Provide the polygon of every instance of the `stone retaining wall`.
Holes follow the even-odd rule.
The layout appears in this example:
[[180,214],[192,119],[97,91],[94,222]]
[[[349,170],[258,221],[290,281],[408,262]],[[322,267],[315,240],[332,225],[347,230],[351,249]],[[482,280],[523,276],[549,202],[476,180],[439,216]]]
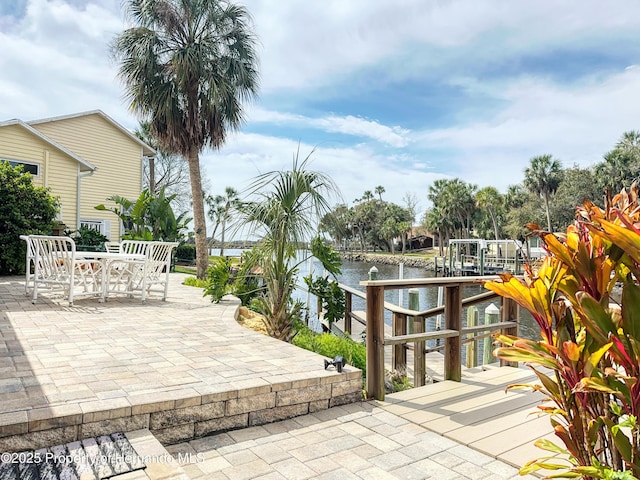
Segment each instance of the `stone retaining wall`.
[[396,255],[373,254],[354,252],[341,252],[341,258],[345,260],[354,261],[359,261],[374,264],[383,264],[396,265],[403,263],[408,266],[428,269],[433,271],[434,267],[434,263],[433,259],[427,259],[419,257]]
[[345,371],[341,374],[297,380],[185,398],[164,399],[133,405],[123,398],[123,407],[84,412],[70,405],[50,408],[48,415],[40,413],[39,418],[34,418],[0,426],[0,452],[15,452],[43,448],[121,431],[126,432],[148,428],[160,442],[166,445],[184,441],[214,433],[269,423],[349,403],[359,402],[362,398],[362,371],[346,367],[351,371]]

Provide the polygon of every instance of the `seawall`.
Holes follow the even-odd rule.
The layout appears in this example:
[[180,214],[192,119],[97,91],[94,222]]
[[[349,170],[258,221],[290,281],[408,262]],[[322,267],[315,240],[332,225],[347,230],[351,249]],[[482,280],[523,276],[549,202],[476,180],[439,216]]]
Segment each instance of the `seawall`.
[[396,265],[403,263],[408,266],[409,266],[434,270],[434,261],[432,257],[428,259],[419,257],[408,256],[399,254],[395,255],[387,254],[376,254],[357,252],[341,252],[341,258],[345,260],[381,264]]

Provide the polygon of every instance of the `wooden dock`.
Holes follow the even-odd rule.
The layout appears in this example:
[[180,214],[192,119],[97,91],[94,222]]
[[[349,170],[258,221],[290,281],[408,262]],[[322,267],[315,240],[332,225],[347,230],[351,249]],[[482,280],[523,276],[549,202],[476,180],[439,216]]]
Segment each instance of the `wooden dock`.
[[510,384],[531,383],[538,379],[529,369],[508,367],[484,367],[484,370],[463,376],[461,382],[443,381],[417,388],[386,395],[385,401],[378,402],[384,409],[432,431],[519,468],[529,460],[549,455],[532,444],[539,438],[547,438],[562,445],[553,432],[548,415],[536,415],[536,406],[541,403],[544,395],[526,390],[504,391]]

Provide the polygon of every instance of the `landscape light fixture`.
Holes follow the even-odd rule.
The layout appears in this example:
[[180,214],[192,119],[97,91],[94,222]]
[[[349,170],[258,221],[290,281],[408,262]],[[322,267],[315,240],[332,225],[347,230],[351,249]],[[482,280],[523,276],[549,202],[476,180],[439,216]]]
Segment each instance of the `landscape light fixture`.
[[333,366],[340,373],[342,373],[342,370],[346,363],[346,362],[343,356],[337,355],[332,361],[324,359],[324,365],[325,371],[329,366]]

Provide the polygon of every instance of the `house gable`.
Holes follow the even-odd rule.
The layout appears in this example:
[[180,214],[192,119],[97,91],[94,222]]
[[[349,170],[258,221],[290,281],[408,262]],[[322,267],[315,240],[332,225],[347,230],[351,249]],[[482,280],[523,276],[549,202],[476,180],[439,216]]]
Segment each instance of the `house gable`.
[[155,151],[101,111],[97,110],[77,114],[27,122],[31,126],[96,165],[100,171],[96,174],[82,179],[80,217],[81,221],[91,221],[106,218],[111,226],[108,236],[114,240],[119,238],[119,220],[113,213],[96,211],[95,206],[101,204],[109,204],[107,198],[116,195],[135,200],[142,190],[142,157],[155,155]]
[[47,187],[60,202],[60,218],[67,225],[73,228],[77,215],[77,179],[80,172],[94,172],[96,167],[75,154],[19,120],[13,120],[0,123],[0,159],[37,166],[37,174],[32,176],[34,185]]

